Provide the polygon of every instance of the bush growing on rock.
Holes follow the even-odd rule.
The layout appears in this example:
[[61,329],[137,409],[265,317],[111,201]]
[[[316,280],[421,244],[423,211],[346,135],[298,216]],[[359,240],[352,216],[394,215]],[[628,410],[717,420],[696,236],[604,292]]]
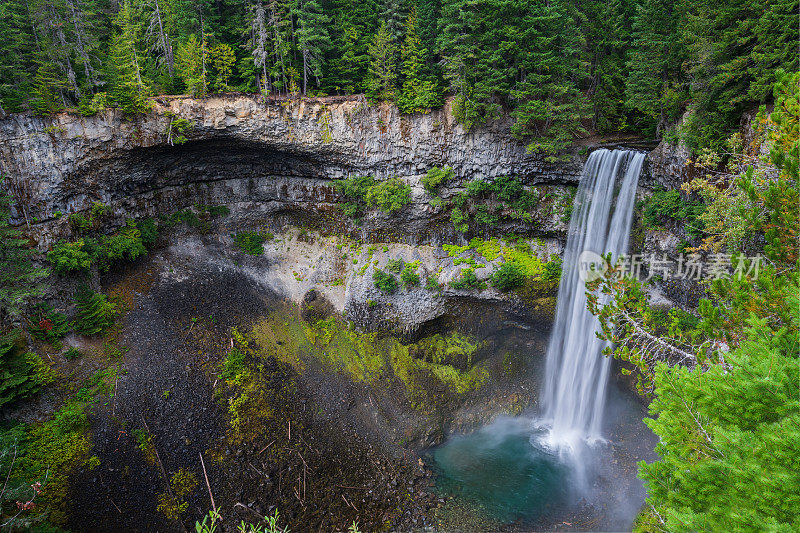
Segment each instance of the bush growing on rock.
[[395,277],[379,269],[375,269],[373,273],[373,282],[375,287],[384,292],[390,294],[395,292],[399,286]]
[[64,275],[74,271],[87,270],[91,267],[91,259],[88,252],[84,250],[84,242],[82,238],[74,242],[61,241],[54,245],[47,255],[48,259],[52,264],[55,271],[60,274]]
[[454,174],[453,169],[447,165],[445,168],[434,167],[428,170],[427,174],[422,179],[423,188],[430,193],[436,193],[439,187],[453,178]]
[[28,329],[32,336],[37,339],[49,342],[53,342],[64,337],[69,329],[69,322],[66,315],[55,311],[45,304],[40,304],[35,309],[34,317],[29,318],[29,325]]
[[263,234],[255,232],[239,232],[233,235],[234,241],[234,245],[247,254],[256,256],[258,255],[262,255],[264,251],[263,244],[268,240],[272,238],[272,234]]
[[420,276],[416,273],[416,269],[418,265],[417,261],[410,263],[408,263],[402,271],[400,276],[403,283],[406,288],[409,288],[413,286],[418,286],[420,283]]
[[404,206],[411,203],[410,194],[411,190],[409,186],[398,178],[392,178],[379,183],[368,190],[365,199],[368,206],[376,206],[384,212],[393,213],[399,210]]
[[505,292],[519,287],[524,285],[525,275],[521,267],[516,263],[507,262],[502,264],[500,268],[493,273],[491,278],[493,286],[499,290]]
[[389,259],[386,265],[386,269],[391,272],[397,273],[399,274],[402,270],[404,266],[404,261],[401,259]]
[[450,286],[455,289],[476,289],[480,290],[484,289],[486,284],[478,279],[475,273],[475,269],[471,267],[462,270],[460,279],[450,282]]
[[562,270],[562,261],[561,257],[556,257],[556,258],[544,264],[542,274],[542,279],[546,281],[557,281],[560,279]]

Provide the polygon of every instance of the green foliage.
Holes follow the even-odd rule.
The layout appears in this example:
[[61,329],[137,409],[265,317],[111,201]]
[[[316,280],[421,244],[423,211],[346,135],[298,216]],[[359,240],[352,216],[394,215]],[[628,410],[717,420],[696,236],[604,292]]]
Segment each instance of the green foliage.
[[393,293],[397,290],[398,286],[397,280],[394,276],[376,268],[373,273],[373,280],[374,286],[383,292],[389,294]]
[[32,316],[28,318],[28,330],[34,338],[52,343],[64,337],[69,330],[70,326],[68,318],[65,314],[54,311],[51,307],[45,304],[40,304],[34,308],[34,312]]
[[78,348],[74,347],[70,347],[64,354],[65,359],[70,360],[74,360],[79,358],[83,355],[82,353]]
[[152,218],[148,218],[137,221],[136,225],[140,233],[141,242],[145,249],[152,249],[157,242],[158,234],[158,227],[155,220]]
[[691,237],[697,239],[702,237],[704,228],[700,217],[706,208],[702,202],[687,200],[683,199],[679,191],[658,189],[646,200],[642,208],[643,221],[646,226],[652,228],[660,228],[665,221],[679,221],[684,224],[687,232]]
[[247,254],[256,256],[264,253],[263,244],[274,237],[272,234],[266,234],[258,232],[238,232],[232,236],[234,239],[234,245]]
[[420,285],[420,278],[416,271],[419,262],[415,262],[409,263],[405,266],[400,274],[400,277],[402,282],[406,288],[409,288]]
[[518,263],[506,262],[492,274],[491,280],[494,287],[504,292],[520,287],[524,284],[525,275],[522,269]]
[[396,96],[396,90],[395,85],[397,77],[396,47],[385,21],[380,26],[368,50],[370,60],[369,67],[368,96],[378,100],[394,100]]
[[560,280],[562,271],[562,261],[561,257],[557,257],[544,264],[542,272],[542,279],[548,281],[556,281]]
[[364,198],[368,206],[376,206],[383,211],[389,213],[393,213],[399,210],[404,206],[411,203],[410,192],[411,190],[409,185],[397,178],[392,178],[382,181],[370,188]]
[[445,168],[434,167],[428,170],[427,174],[422,179],[423,187],[430,193],[436,193],[441,185],[445,184],[453,178],[454,174],[453,169],[447,165]]
[[38,391],[43,383],[36,377],[36,370],[31,364],[32,360],[28,358],[20,346],[20,339],[17,330],[10,333],[0,336],[0,407],[31,395]]
[[84,335],[95,335],[103,333],[105,330],[112,326],[119,312],[116,304],[109,302],[105,295],[94,292],[83,284],[77,291],[75,297],[75,301],[77,309],[77,316],[74,325],[75,331]]
[[[133,261],[147,253],[142,237],[140,226],[129,219],[124,227],[114,234],[110,235],[102,235],[98,238],[81,238],[72,242],[59,241],[48,253],[48,259],[52,264],[55,271],[63,275],[74,272],[87,270],[93,265],[97,266],[100,270],[107,271],[114,265],[124,261]],[[148,231],[148,239],[154,239],[154,228],[146,224],[142,226]]]
[[82,238],[73,242],[58,241],[47,254],[48,259],[57,273],[64,275],[75,271],[88,270],[92,263],[91,257],[85,249],[85,244]]
[[469,267],[462,270],[460,278],[457,280],[449,282],[451,288],[464,290],[468,289],[483,290],[486,286],[485,282],[478,280],[473,267]]
[[386,264],[386,269],[391,272],[399,274],[402,270],[404,266],[404,261],[401,259],[389,259]]
[[157,497],[158,501],[157,510],[162,513],[170,520],[179,520],[181,516],[188,508],[188,503],[186,499],[196,488],[198,484],[197,475],[183,468],[181,468],[173,474],[170,480],[170,490],[160,493]]
[[112,106],[112,102],[109,96],[106,92],[99,92],[93,95],[86,93],[80,100],[78,104],[78,109],[81,115],[86,116],[92,116]]
[[405,38],[400,53],[402,64],[401,75],[403,79],[402,88],[397,100],[397,105],[401,112],[408,113],[421,112],[431,108],[440,106],[443,101],[440,89],[436,81],[425,75],[426,65],[428,58],[428,51],[423,45],[418,32],[419,24],[419,19],[416,6],[412,6],[405,26]]
[[430,274],[426,279],[425,289],[432,291],[440,291],[442,287],[441,286],[438,280],[438,277],[434,274]]
[[333,183],[338,191],[350,201],[341,204],[342,211],[348,216],[356,218],[362,216],[364,208],[376,206],[387,213],[394,213],[411,202],[410,193],[410,187],[402,181],[396,178],[391,178],[381,182],[376,181],[372,176],[360,176],[352,178],[337,180]]
[[27,301],[31,298],[42,294],[45,286],[40,280],[49,274],[45,269],[35,268],[31,260],[33,252],[28,238],[18,229],[10,225],[8,221],[10,216],[10,198],[5,192],[5,179],[0,175],[0,334],[12,322],[18,320]]
[[245,353],[237,348],[233,348],[229,352],[221,364],[220,375],[225,381],[232,381],[236,379],[238,375],[242,373],[246,369],[245,362]]

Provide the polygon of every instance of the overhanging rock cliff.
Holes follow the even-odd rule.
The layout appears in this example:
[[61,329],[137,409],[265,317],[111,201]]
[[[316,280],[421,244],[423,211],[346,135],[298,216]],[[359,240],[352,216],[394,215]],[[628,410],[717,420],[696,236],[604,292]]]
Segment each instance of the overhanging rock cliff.
[[[405,178],[412,187],[414,203],[398,218],[375,216],[365,222],[366,229],[393,230],[422,239],[432,234],[433,214],[419,180],[433,166],[449,166],[454,169],[456,186],[462,180],[505,175],[519,176],[526,184],[557,185],[578,181],[583,163],[576,157],[565,163],[547,163],[510,135],[507,117],[468,131],[454,121],[448,105],[427,114],[401,115],[393,105],[370,105],[360,97],[338,97],[298,100],[272,100],[257,96],[228,95],[206,98],[164,97],[155,100],[150,113],[128,119],[116,110],[106,110],[88,118],[64,112],[49,119],[17,114],[0,121],[0,170],[23,210],[13,212],[15,222],[27,221],[43,245],[60,236],[58,216],[88,209],[95,200],[109,205],[116,218],[148,216],[198,203],[235,205],[260,214],[305,210],[330,211],[337,198],[331,183],[333,179],[358,175]],[[181,144],[171,142],[177,134],[169,126],[177,118],[185,119],[192,125]]]

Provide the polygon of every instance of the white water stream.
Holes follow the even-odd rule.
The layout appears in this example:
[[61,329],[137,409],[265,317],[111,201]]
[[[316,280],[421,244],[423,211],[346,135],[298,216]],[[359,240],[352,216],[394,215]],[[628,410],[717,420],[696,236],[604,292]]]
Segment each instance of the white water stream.
[[544,417],[543,423],[549,427],[548,447],[576,451],[582,442],[601,439],[601,427],[606,395],[610,360],[600,352],[608,345],[596,337],[600,322],[587,309],[587,300],[580,262],[589,258],[610,252],[616,257],[627,251],[636,189],[645,154],[630,151],[601,149],[590,154],[576,195],[563,262],[556,315],[546,357],[546,371],[542,402]]

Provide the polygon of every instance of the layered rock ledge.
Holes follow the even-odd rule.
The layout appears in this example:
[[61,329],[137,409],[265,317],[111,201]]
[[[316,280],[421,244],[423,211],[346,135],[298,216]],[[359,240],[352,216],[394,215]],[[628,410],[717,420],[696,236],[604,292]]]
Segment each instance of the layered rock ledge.
[[[22,209],[12,214],[17,223],[27,222],[43,246],[60,236],[57,216],[87,209],[96,200],[109,205],[117,218],[147,216],[199,203],[235,205],[265,214],[286,211],[324,211],[337,201],[331,180],[356,175],[372,175],[379,179],[397,175],[412,185],[414,203],[400,219],[372,217],[365,229],[396,231],[423,241],[432,236],[434,218],[420,184],[421,177],[433,166],[452,166],[456,185],[465,180],[515,174],[530,186],[576,183],[580,176],[583,158],[575,157],[564,163],[547,163],[510,135],[507,116],[467,132],[452,116],[449,104],[428,114],[402,115],[391,105],[370,105],[361,97],[340,97],[294,100],[266,99],[260,96],[224,95],[199,100],[187,97],[164,97],[155,99],[150,113],[126,119],[118,110],[106,110],[90,117],[64,113],[47,118],[16,114],[0,121],[0,170]],[[169,126],[178,117],[192,124],[182,144],[173,143],[176,134]]]

